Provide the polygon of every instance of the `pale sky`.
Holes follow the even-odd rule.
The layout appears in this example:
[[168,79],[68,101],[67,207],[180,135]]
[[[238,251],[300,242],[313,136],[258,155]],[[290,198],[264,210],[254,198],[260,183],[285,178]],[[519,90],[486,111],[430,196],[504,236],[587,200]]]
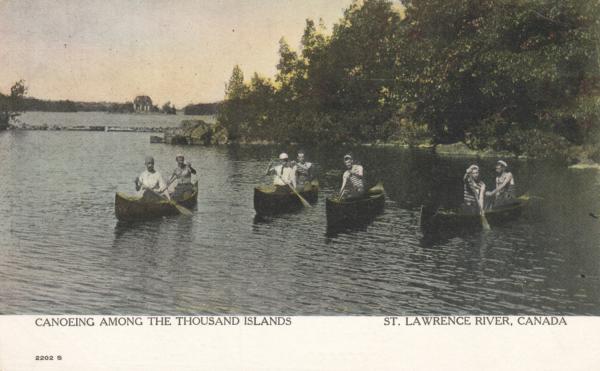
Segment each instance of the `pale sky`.
[[159,105],[169,100],[180,107],[191,102],[210,102],[220,100],[224,97],[224,84],[228,79],[235,64],[239,64],[248,79],[254,71],[269,77],[274,75],[278,58],[278,41],[283,36],[294,49],[298,48],[306,18],[322,19],[330,32],[352,0],[73,0],[0,0],[0,92],[7,93],[15,80],[24,79],[29,89],[29,96],[51,100],[66,99],[84,101],[131,101],[136,95],[147,94]]

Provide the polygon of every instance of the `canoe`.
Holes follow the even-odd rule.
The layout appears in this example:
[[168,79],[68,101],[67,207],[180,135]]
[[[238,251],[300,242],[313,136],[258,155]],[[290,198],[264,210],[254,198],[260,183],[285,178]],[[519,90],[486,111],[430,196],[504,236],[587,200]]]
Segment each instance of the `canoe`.
[[[462,209],[444,209],[430,210],[425,206],[421,206],[420,223],[422,228],[438,228],[442,227],[446,229],[454,228],[455,229],[480,228],[482,227],[480,214],[465,213]],[[517,198],[514,203],[505,205],[486,211],[485,216],[490,225],[498,225],[517,218],[521,215],[522,211],[528,206],[530,199],[528,195],[524,195]]]
[[328,226],[341,226],[345,224],[356,224],[356,223],[370,220],[384,209],[385,197],[383,185],[380,181],[378,184],[368,190],[365,196],[355,199],[341,199],[337,197],[326,198],[326,213]]
[[[257,215],[272,215],[295,211],[301,209],[303,206],[300,200],[291,190],[279,189],[272,185],[263,185],[254,188],[254,208]],[[299,190],[299,194],[310,203],[314,203],[318,200],[319,184],[318,180],[314,180],[305,186],[304,190]]]
[[[176,215],[180,213],[173,203],[161,198],[157,195],[131,196],[120,193],[116,193],[115,198],[115,214],[118,220],[125,221],[145,220],[168,215]],[[197,202],[198,192],[198,182],[193,184],[193,191],[190,193],[184,193],[180,199],[176,200],[177,204],[187,208],[191,208],[195,206]]]

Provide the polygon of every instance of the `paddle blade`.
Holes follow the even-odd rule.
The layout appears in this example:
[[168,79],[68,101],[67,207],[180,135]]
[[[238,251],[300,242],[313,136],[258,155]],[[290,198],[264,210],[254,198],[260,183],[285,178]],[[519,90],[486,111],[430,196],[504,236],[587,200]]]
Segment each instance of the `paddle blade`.
[[491,230],[491,228],[489,224],[485,215],[481,215],[481,220],[482,228],[485,230]]
[[311,206],[307,201],[307,200],[303,198],[303,197],[298,194],[298,196],[303,206],[307,208],[310,208]]
[[193,215],[193,213],[188,209],[180,205],[173,203],[174,205],[180,213],[184,215],[189,216]]
[[298,197],[301,202],[302,205],[306,208],[310,208],[311,206],[298,192],[296,189],[289,184],[288,185],[288,186],[293,193]]

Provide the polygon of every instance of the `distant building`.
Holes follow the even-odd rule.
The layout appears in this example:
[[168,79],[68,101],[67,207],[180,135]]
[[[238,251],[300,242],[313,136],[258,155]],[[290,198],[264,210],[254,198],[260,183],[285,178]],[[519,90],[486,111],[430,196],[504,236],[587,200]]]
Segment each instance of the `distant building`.
[[151,112],[153,109],[153,104],[152,100],[149,96],[141,95],[143,96],[138,96],[135,98],[133,103],[135,112]]

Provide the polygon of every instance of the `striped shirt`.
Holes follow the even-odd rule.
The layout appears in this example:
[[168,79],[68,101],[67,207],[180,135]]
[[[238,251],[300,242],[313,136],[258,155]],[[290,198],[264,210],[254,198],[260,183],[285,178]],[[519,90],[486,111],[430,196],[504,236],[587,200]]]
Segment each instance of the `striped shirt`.
[[180,184],[191,184],[191,177],[192,173],[191,169],[187,166],[181,167],[177,166],[173,172],[172,177],[174,176],[177,180],[179,185]]
[[510,172],[505,172],[496,178],[496,189],[498,189],[507,179],[510,175],[510,180],[508,184],[501,190],[497,193],[497,197],[500,198],[504,197],[505,198],[512,198],[516,197],[516,187],[515,183],[514,178]]
[[312,163],[308,162],[304,162],[306,163],[296,163],[296,179],[298,186],[298,187],[302,187],[306,183],[311,181],[312,179]]
[[365,186],[363,177],[364,173],[363,167],[360,165],[352,165],[352,168],[344,173],[344,177],[348,177],[347,179],[346,187],[351,191],[361,193],[364,191]]
[[463,180],[464,182],[464,202],[468,205],[478,204],[477,203],[481,189],[485,184],[481,181],[477,182],[470,176],[465,176]]

